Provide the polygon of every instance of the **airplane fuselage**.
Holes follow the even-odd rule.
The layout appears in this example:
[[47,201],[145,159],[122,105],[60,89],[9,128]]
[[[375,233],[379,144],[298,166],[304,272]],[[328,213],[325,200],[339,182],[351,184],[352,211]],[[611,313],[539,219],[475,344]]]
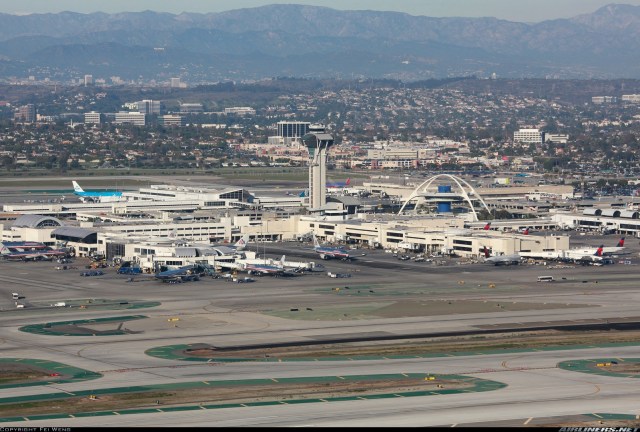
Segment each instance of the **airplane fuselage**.
[[122,200],[122,192],[110,192],[106,191],[104,192],[73,192],[84,202],[116,202]]
[[319,254],[322,259],[328,259],[332,258],[339,259],[347,259],[351,257],[348,252],[344,250],[340,249],[328,248],[316,248],[315,251]]
[[270,274],[272,275],[284,272],[284,268],[276,266],[251,264],[246,264],[244,268],[247,272],[258,274]]

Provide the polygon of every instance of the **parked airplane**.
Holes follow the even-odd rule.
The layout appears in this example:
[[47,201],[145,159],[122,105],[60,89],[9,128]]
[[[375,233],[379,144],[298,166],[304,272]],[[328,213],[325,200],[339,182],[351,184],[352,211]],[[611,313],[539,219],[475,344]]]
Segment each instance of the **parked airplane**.
[[602,245],[598,248],[589,247],[580,249],[570,249],[565,251],[570,257],[583,256],[591,256],[596,255],[601,248],[601,256],[607,256],[617,254],[627,254],[626,249],[624,245],[625,238],[624,237],[619,240],[616,246],[612,247],[605,247]]
[[245,249],[249,242],[249,234],[246,234],[234,244],[233,247],[237,251],[241,251]]
[[342,189],[349,186],[350,184],[350,178],[349,178],[344,182],[340,182],[326,183],[326,188],[329,189]]
[[339,247],[321,246],[317,239],[315,235],[313,236],[314,242],[314,249],[319,255],[321,259],[329,259],[334,258],[338,259],[347,260],[351,258],[348,251],[344,249]]
[[518,254],[501,255],[491,256],[489,251],[485,245],[484,250],[485,259],[484,262],[493,264],[497,266],[502,265],[516,265],[520,264],[521,260],[521,256]]
[[74,194],[80,197],[83,202],[114,202],[122,200],[122,192],[118,191],[86,191],[82,189],[76,181],[72,181],[74,189]]
[[[285,270],[284,266],[280,265],[267,264],[251,263],[246,263],[242,269],[246,271],[250,274],[256,274],[261,276],[266,275],[277,275],[284,274]],[[283,255],[280,261],[280,263],[284,262],[285,256]]]
[[0,251],[0,255],[7,260],[20,260],[25,261],[48,260],[69,256],[69,251],[66,249],[54,249],[40,242],[3,242]]
[[[285,271],[290,271],[294,273],[300,273],[306,271],[312,271],[316,267],[315,263],[311,262],[305,262],[287,261],[284,254],[281,259],[280,264],[284,267]],[[317,266],[320,267],[324,266]]]
[[624,245],[625,239],[625,237],[622,237],[619,241],[615,247],[604,247],[603,250],[603,255],[621,254],[625,254],[628,253]]
[[203,266],[195,264],[190,264],[173,270],[169,270],[161,272],[155,274],[155,278],[160,280],[164,282],[172,282],[170,281],[181,282],[195,281],[199,280],[201,275],[205,273],[205,269]]
[[522,252],[521,256],[525,258],[556,260],[586,264],[599,262],[605,262],[605,257],[603,253],[604,247],[602,244],[600,247],[596,248],[573,249],[554,251],[530,252]]
[[597,264],[596,263],[600,265],[606,261],[603,256],[603,252],[604,246],[600,245],[596,250],[594,254],[590,255],[586,255],[579,258],[575,259],[576,262],[584,265]]

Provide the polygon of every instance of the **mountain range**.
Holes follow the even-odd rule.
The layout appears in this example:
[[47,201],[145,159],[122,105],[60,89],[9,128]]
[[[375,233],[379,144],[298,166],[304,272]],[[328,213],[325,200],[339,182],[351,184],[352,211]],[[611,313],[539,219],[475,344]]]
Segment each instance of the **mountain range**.
[[174,14],[149,11],[130,13],[72,13],[18,15],[0,14],[0,79],[30,75],[59,80],[91,74],[95,77],[119,76],[124,79],[166,79],[179,76],[188,82],[213,82],[223,80],[245,80],[281,76],[317,78],[388,78],[406,81],[457,76],[500,77],[605,78],[640,78],[640,6],[610,4],[588,14],[536,23],[511,22],[494,18],[437,18],[394,12],[364,11],[341,11],[324,7],[279,4],[207,14],[190,13]]

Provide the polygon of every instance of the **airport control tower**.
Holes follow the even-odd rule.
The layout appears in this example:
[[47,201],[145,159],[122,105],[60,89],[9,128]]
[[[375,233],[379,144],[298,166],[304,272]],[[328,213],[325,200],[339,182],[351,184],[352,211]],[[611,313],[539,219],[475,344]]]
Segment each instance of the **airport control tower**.
[[305,134],[302,138],[303,143],[307,146],[309,153],[309,209],[319,209],[326,204],[326,163],[327,151],[334,143],[332,135],[322,132],[313,132]]

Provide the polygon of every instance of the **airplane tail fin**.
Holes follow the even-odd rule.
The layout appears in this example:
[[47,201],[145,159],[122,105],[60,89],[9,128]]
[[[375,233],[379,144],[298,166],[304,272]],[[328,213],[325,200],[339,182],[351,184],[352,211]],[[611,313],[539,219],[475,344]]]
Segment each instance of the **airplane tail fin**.
[[350,184],[351,179],[349,177],[346,181],[345,185],[347,186],[351,185]]
[[491,222],[488,222],[483,229],[484,230],[490,230]]
[[625,237],[622,237],[619,241],[617,245],[617,247],[624,247],[624,245]]
[[247,246],[249,239],[249,234],[245,234],[239,241],[234,244],[237,250],[242,250]]
[[282,266],[284,267],[286,260],[285,258],[287,257],[284,255],[283,254],[280,260],[281,267]]
[[313,236],[314,244],[314,248],[316,248],[320,247],[320,245],[318,241],[316,235],[315,237],[315,232]]
[[529,228],[527,228],[523,231],[523,235],[529,235]]
[[600,245],[602,246],[599,246],[594,255],[595,256],[602,256],[603,252],[604,245]]
[[74,189],[75,192],[84,192],[84,191],[79,185],[76,181],[72,181],[72,182]]
[[489,251],[485,245],[484,250],[484,254],[485,258],[489,258],[490,256],[490,255]]

